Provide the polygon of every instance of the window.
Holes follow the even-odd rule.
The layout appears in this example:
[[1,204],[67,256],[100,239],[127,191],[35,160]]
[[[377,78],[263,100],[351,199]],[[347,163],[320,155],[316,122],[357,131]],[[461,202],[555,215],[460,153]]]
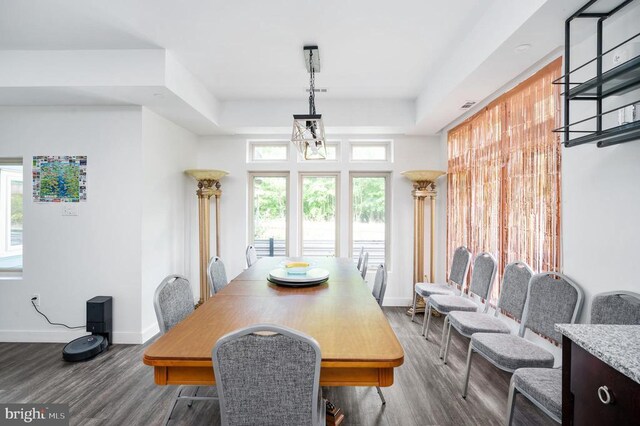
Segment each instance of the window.
[[334,161],[338,161],[340,156],[340,141],[334,141],[325,141],[326,151],[326,155],[327,153],[326,159],[314,160],[304,160],[302,155],[298,153],[297,157],[299,162],[321,162]]
[[300,195],[301,205],[300,212],[301,216],[300,221],[301,256],[338,256],[337,201],[339,197],[338,185],[339,177],[338,173],[330,174],[304,174],[300,174]]
[[256,173],[250,174],[249,203],[251,215],[249,240],[255,246],[258,256],[288,256],[288,223],[289,177],[288,173]]
[[357,141],[350,141],[351,155],[351,161],[363,161],[367,162],[372,161],[382,161],[380,162],[392,161],[391,148],[391,141],[386,140],[382,141],[363,141],[359,140]]
[[22,161],[19,159],[0,159],[0,271],[21,271],[23,264],[22,254],[23,240],[23,172]]
[[358,258],[360,247],[364,247],[365,252],[369,252],[369,265],[375,265],[383,263],[390,269],[388,252],[389,248],[389,236],[390,212],[389,203],[390,199],[389,186],[389,173],[352,173],[350,177],[351,183],[351,252],[354,259]]
[[290,142],[286,141],[248,141],[249,147],[248,151],[249,155],[248,161],[251,162],[278,161],[288,161],[289,155],[289,148]]

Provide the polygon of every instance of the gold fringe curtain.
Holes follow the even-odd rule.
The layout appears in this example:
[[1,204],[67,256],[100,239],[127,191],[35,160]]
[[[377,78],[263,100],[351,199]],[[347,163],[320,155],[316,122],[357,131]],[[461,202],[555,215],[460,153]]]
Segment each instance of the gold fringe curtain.
[[460,245],[467,246],[474,255],[486,251],[494,255],[498,262],[498,274],[491,301],[496,303],[504,267],[509,263],[518,260],[525,261],[535,271],[558,271],[560,267],[560,138],[551,130],[560,125],[560,93],[551,82],[560,76],[562,62],[559,58],[448,133],[447,270],[450,269],[451,253]]

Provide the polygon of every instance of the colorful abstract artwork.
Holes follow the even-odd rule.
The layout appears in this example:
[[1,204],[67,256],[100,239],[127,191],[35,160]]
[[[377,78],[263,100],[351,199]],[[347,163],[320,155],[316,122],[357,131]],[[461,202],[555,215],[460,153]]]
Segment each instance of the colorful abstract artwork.
[[72,202],[87,201],[86,179],[87,156],[34,156],[32,172],[33,176],[33,200],[36,202]]

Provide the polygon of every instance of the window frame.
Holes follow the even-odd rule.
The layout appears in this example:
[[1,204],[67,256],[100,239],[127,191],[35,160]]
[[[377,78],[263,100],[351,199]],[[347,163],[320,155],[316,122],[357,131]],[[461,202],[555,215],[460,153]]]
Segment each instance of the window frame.
[[[260,164],[265,163],[278,163],[289,162],[291,158],[291,143],[289,140],[281,139],[271,139],[267,140],[263,139],[247,139],[247,163],[256,163]],[[284,146],[286,150],[286,157],[283,159],[255,159],[254,152],[255,148],[260,146]]]
[[317,172],[305,171],[298,173],[298,238],[299,256],[305,256],[304,251],[303,210],[303,181],[304,177],[334,177],[336,184],[335,226],[335,238],[334,257],[340,257],[340,210],[340,186],[341,174],[339,171],[333,172]]
[[[393,139],[351,139],[349,142],[349,163],[393,163]],[[354,158],[353,151],[353,147],[366,147],[369,146],[385,146],[385,159],[358,159]]]
[[349,254],[349,258],[353,259],[354,247],[354,241],[353,234],[354,230],[353,221],[353,179],[363,177],[381,177],[385,178],[385,258],[384,262],[387,272],[392,272],[392,268],[390,252],[391,244],[391,194],[391,186],[392,172],[388,171],[371,172],[349,171],[349,240],[348,244]]
[[[22,274],[24,267],[24,242],[19,246],[11,246],[11,182],[17,180],[17,176],[11,176],[13,173],[0,176],[0,206],[7,218],[0,225],[0,230],[5,234],[3,239],[0,243],[0,253],[4,255],[12,255],[12,253],[20,253],[22,256],[22,267],[18,268],[12,268],[8,267],[0,268],[0,278],[8,276],[13,277],[15,273]],[[24,171],[25,167],[22,158],[0,158],[0,164],[6,166],[16,166],[21,168],[21,171],[14,174],[22,176],[21,181],[23,185],[23,199],[22,201],[24,213],[25,197],[25,186]],[[23,219],[23,233],[24,231],[24,217]]]
[[291,247],[290,240],[291,197],[290,184],[290,172],[286,171],[250,171],[248,174],[248,217],[248,238],[249,244],[255,244],[255,230],[254,226],[255,222],[254,217],[254,182],[256,177],[284,177],[286,180],[286,212],[285,216],[286,220],[285,247],[285,256],[289,256]]

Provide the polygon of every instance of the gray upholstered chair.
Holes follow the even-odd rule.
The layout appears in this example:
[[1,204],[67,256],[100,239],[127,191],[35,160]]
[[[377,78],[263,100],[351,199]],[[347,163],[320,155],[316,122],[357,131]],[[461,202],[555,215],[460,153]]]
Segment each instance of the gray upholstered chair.
[[254,246],[253,245],[249,245],[246,250],[246,257],[247,267],[251,267],[254,263],[256,263],[258,259],[257,252]]
[[380,264],[377,269],[373,287],[372,294],[379,306],[382,306],[383,301],[386,290],[387,280],[387,273],[384,264]]
[[212,361],[220,400],[221,422],[223,426],[266,424],[311,425],[325,425],[325,405],[319,384],[321,357],[320,347],[313,338],[290,328],[269,324],[258,324],[227,334],[219,339],[212,350]]
[[553,326],[558,323],[574,323],[582,306],[583,292],[580,287],[567,277],[559,273],[553,272],[545,272],[533,276],[529,282],[528,293],[523,318],[518,335],[495,333],[474,333],[471,338],[468,353],[466,371],[463,384],[462,396],[466,399],[473,352],[477,353],[502,370],[512,372],[520,368],[533,367],[551,368],[554,364],[554,357],[552,353],[524,338],[525,330],[529,329],[558,344],[561,342],[561,335]]
[[[387,279],[387,273],[384,264],[380,264],[377,269],[373,287],[372,294],[379,306],[382,307],[384,296],[386,291]],[[385,405],[386,401],[380,387],[376,386],[376,389],[379,396],[383,405]]]
[[364,246],[361,246],[358,259],[357,266],[357,268],[360,272],[362,264],[364,256]]
[[216,294],[226,286],[228,282],[224,265],[222,261],[219,257],[215,256],[210,259],[208,264],[207,273],[209,284],[211,294]]
[[369,254],[367,251],[364,255],[360,270],[363,281],[365,279],[368,267],[368,264]]
[[432,295],[426,302],[425,313],[425,318],[423,322],[423,334],[427,340],[431,318],[430,311],[432,308],[441,314],[445,315],[442,331],[441,348],[440,356],[442,359],[445,344],[448,327],[448,314],[455,311],[477,312],[479,308],[479,304],[472,299],[472,294],[481,300],[485,300],[483,312],[486,313],[489,307],[488,298],[491,292],[494,282],[497,265],[495,258],[489,252],[482,252],[475,257],[472,276],[467,295],[455,295],[439,294]]
[[[562,411],[562,368],[522,368],[515,371],[511,379],[507,409],[506,425],[511,425],[516,398],[518,392],[523,395],[556,422],[561,423]],[[591,310],[591,324],[600,324],[640,325],[640,294],[623,291],[615,291],[596,295],[592,301]]]
[[[424,283],[420,282],[415,284],[415,292],[413,300],[412,319],[413,323],[416,311],[416,305],[418,297],[426,299],[435,294],[448,294],[452,295],[457,293],[460,294],[464,286],[470,262],[471,255],[467,248],[461,246],[455,250],[451,265],[451,269],[449,275],[449,281],[446,283]],[[459,291],[455,288],[459,286]],[[422,334],[425,334],[423,328]]]
[[448,321],[447,340],[445,346],[443,360],[446,365],[451,336],[450,334],[452,328],[465,337],[470,338],[475,333],[481,332],[486,333],[511,333],[510,327],[498,317],[501,313],[505,313],[518,321],[521,321],[527,294],[528,284],[533,273],[527,264],[522,262],[512,262],[505,267],[498,303],[493,315],[483,312],[453,311],[447,317]]
[[[178,275],[168,275],[161,283],[156,290],[154,296],[154,307],[161,334],[164,334],[194,311],[194,299],[191,286],[189,282],[184,276]],[[179,386],[176,392],[171,408],[166,415],[163,424],[168,424],[177,403],[181,400],[189,400],[188,406],[191,407],[193,400],[217,400],[218,396],[196,396],[200,387],[184,386]],[[183,394],[186,389],[194,389],[192,396]]]

